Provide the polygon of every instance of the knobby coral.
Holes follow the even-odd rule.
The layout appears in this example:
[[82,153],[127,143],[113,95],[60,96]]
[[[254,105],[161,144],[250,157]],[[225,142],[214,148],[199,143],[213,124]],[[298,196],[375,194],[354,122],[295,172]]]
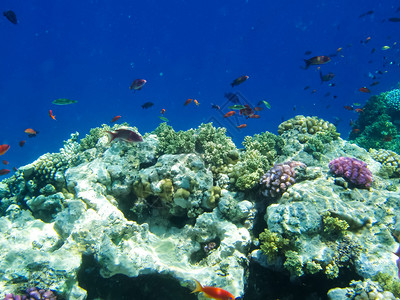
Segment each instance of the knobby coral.
[[278,197],[282,195],[288,188],[296,182],[296,168],[300,167],[304,169],[307,167],[304,163],[296,161],[288,161],[280,164],[276,164],[265,174],[261,178],[259,183],[266,187],[262,195],[274,197]]
[[366,163],[360,160],[354,158],[348,157],[340,157],[331,161],[329,164],[330,171],[337,176],[342,177],[351,183],[360,188],[364,188],[369,189],[373,181],[373,176],[371,172],[368,168]]

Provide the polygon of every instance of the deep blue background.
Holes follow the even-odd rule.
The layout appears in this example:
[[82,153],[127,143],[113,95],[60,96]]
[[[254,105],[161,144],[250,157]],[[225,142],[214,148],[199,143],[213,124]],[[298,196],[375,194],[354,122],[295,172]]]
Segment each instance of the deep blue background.
[[[141,134],[154,130],[161,121],[158,117],[162,108],[166,109],[165,115],[175,130],[188,130],[212,119],[216,125],[226,125],[239,146],[245,135],[269,131],[276,133],[279,123],[298,114],[318,116],[332,122],[340,118],[338,128],[344,138],[348,136],[350,119],[357,119],[357,112],[344,110],[343,106],[358,102],[364,103],[370,95],[361,93],[358,89],[375,81],[367,76],[379,70],[388,72],[379,78],[380,84],[371,88],[373,94],[395,88],[399,80],[399,46],[393,44],[399,40],[400,24],[386,21],[390,17],[400,17],[399,2],[387,0],[378,5],[375,1],[263,1],[244,0],[216,1],[157,1],[153,0],[141,1],[35,1],[7,0],[0,3],[0,11],[11,9],[17,14],[19,23],[14,25],[1,15],[0,22],[0,99],[1,103],[0,144],[11,144],[11,149],[0,158],[10,161],[8,168],[29,163],[45,152],[56,152],[74,131],[79,131],[82,138],[92,128],[108,122],[116,115],[122,115],[121,122],[126,121],[138,128]],[[224,105],[224,92],[240,91],[252,103],[267,99],[273,109],[260,112],[261,119],[238,120],[239,123],[248,123],[248,127],[239,131],[218,111],[211,109],[211,103]],[[324,73],[335,72],[335,88],[321,83],[316,66],[312,66],[305,71],[303,59],[318,55],[331,55],[340,47],[344,48],[331,62],[320,67]],[[145,78],[147,83],[141,91],[133,92],[128,88],[135,78]],[[61,97],[77,100],[80,102],[69,106],[55,106],[50,102]],[[237,87],[231,88],[232,80],[244,74],[250,76],[249,80]],[[27,138],[24,130],[29,127],[41,131],[36,138]],[[182,106],[187,98],[196,98],[201,105]],[[156,104],[146,111],[140,106],[149,100]],[[48,109],[54,110],[57,120],[49,119]],[[361,14],[373,9],[374,14],[359,18]],[[19,140],[28,140],[23,149],[18,146]],[[382,52],[381,47],[386,45],[392,48]],[[362,43],[368,36],[372,37],[369,43]],[[304,55],[305,51],[312,51],[312,55]],[[383,65],[392,60],[392,65]]]

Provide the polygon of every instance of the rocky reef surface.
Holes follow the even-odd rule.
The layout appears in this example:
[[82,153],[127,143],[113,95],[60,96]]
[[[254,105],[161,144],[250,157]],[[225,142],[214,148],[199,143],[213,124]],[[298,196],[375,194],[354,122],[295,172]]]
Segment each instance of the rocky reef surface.
[[[138,132],[137,128],[120,125],[95,128],[82,140],[74,133],[59,153],[45,154],[0,183],[0,294],[21,293],[31,286],[55,291],[60,299],[118,299],[132,295],[132,299],[205,299],[203,295],[190,294],[196,278],[201,284],[220,287],[243,299],[292,299],[293,295],[334,299],[361,299],[366,295],[373,299],[395,299],[400,296],[396,253],[400,236],[400,217],[399,174],[385,152],[368,151],[340,138],[333,125],[316,117],[298,116],[283,123],[279,128],[279,137],[269,132],[245,138],[243,149],[237,149],[223,129],[205,123],[196,129],[176,132],[163,122],[154,132],[143,135],[143,142],[133,143],[121,141],[109,142],[106,132],[113,129],[124,128]],[[357,186],[330,171],[328,163],[340,157],[350,157],[365,163],[373,178],[366,187]],[[266,193],[262,174],[280,174],[268,171],[286,164],[290,166],[301,165],[300,169],[273,179],[276,185],[285,187],[278,193]],[[135,291],[129,290],[128,285],[135,286]]]

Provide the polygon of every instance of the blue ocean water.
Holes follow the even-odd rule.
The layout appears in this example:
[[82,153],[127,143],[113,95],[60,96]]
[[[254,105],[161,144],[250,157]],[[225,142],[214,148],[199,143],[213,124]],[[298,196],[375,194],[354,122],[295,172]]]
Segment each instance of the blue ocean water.
[[[337,124],[339,131],[345,139],[350,131],[349,121],[357,118],[357,112],[344,110],[343,106],[358,102],[362,104],[371,96],[396,87],[400,77],[399,36],[400,23],[387,21],[391,17],[400,17],[399,1],[273,1],[238,0],[224,1],[125,1],[59,1],[34,1],[7,0],[0,3],[1,11],[14,10],[19,24],[13,24],[2,15],[0,19],[0,97],[1,101],[0,144],[9,144],[12,148],[1,158],[10,162],[9,168],[28,164],[45,152],[57,152],[71,133],[78,131],[82,138],[92,128],[108,122],[116,115],[121,115],[120,123],[125,121],[138,128],[141,134],[154,130],[160,122],[161,108],[166,110],[164,115],[175,130],[186,130],[212,120],[216,126],[224,126],[239,146],[244,136],[267,131],[276,133],[279,123],[299,114],[314,115]],[[224,93],[240,92],[248,102],[255,106],[262,100],[268,101],[272,107],[259,112],[260,119],[223,118],[223,114],[229,111]],[[333,72],[336,78],[322,84],[317,66],[304,69],[304,60],[313,56],[336,54],[328,64],[319,67],[323,74]],[[147,82],[141,91],[132,92],[128,87],[136,78],[146,78]],[[50,103],[57,98],[69,98],[79,102],[68,106],[57,106]],[[231,87],[230,83],[236,78],[246,74],[250,78],[239,86]],[[361,93],[358,89],[375,81],[380,82],[371,88],[371,94]],[[40,132],[35,138],[28,138],[24,131],[28,127]],[[182,105],[189,98],[197,99],[200,105]],[[141,105],[150,100],[155,106],[143,110]],[[222,111],[211,109],[211,103],[223,107]],[[47,115],[50,108],[56,117],[56,122]],[[239,130],[235,126],[247,123],[247,128]],[[24,148],[17,145],[20,140],[27,140]],[[390,46],[389,50],[382,50],[382,46]]]

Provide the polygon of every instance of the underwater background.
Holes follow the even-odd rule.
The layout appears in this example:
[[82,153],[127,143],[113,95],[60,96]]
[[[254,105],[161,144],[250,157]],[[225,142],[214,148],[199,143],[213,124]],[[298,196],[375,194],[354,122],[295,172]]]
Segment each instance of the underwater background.
[[[2,158],[9,161],[11,166],[20,166],[33,160],[43,153],[57,151],[72,132],[78,131],[82,137],[93,127],[109,122],[115,115],[121,115],[120,123],[125,121],[138,127],[140,132],[149,132],[158,127],[161,108],[166,110],[164,115],[175,130],[186,130],[210,121],[216,126],[225,126],[238,146],[245,136],[264,131],[276,132],[278,124],[298,114],[315,115],[336,124],[344,139],[351,129],[348,122],[357,118],[357,112],[344,110],[343,106],[357,102],[363,104],[370,95],[396,88],[399,76],[399,48],[397,44],[400,23],[386,21],[391,17],[399,17],[397,1],[274,1],[197,1],[167,1],[53,1],[49,3],[38,1],[2,1],[1,11],[14,10],[19,24],[12,24],[3,15],[0,21],[0,32],[2,39],[0,50],[1,143],[10,145],[11,149]],[[223,94],[238,91],[254,106],[262,99],[271,103],[271,109],[260,112],[261,119],[248,119],[246,128],[238,130],[219,112],[211,108],[211,104],[223,105],[227,101]],[[304,60],[314,56],[336,53],[338,48],[343,48],[328,64],[320,66],[323,73],[334,72],[333,87],[321,82],[317,67],[313,66],[304,71]],[[146,78],[147,82],[141,91],[132,92],[128,87],[136,78]],[[58,98],[74,99],[79,103],[67,106],[55,106],[51,102]],[[232,88],[229,83],[243,74],[251,77],[244,84]],[[28,138],[24,131],[27,127],[40,131],[36,138]],[[375,81],[381,82],[371,88],[371,94],[359,92],[360,87],[367,86]],[[189,98],[197,99],[200,105],[182,105]],[[141,105],[149,101],[155,104],[148,109],[142,109]],[[56,117],[56,122],[47,115],[50,108]],[[28,140],[24,147],[18,147],[19,140]],[[370,79],[369,74],[376,75],[379,79]],[[388,51],[380,50],[384,46],[389,46]],[[360,43],[369,38],[369,43]],[[369,11],[374,12],[360,17]],[[377,71],[385,72],[380,76]]]
[[[10,300],[18,293],[50,295],[52,290],[62,299],[205,299],[206,291],[191,295],[196,277],[202,284],[230,291],[239,299],[331,299],[399,299],[400,295],[400,219],[400,199],[398,195],[400,172],[399,138],[400,122],[400,4],[396,1],[208,1],[33,1],[27,2],[5,0],[0,5],[0,104],[0,240],[0,248],[8,249],[0,254],[0,297]],[[143,88],[135,88],[136,79],[145,79]],[[74,100],[62,106],[55,99]]]

